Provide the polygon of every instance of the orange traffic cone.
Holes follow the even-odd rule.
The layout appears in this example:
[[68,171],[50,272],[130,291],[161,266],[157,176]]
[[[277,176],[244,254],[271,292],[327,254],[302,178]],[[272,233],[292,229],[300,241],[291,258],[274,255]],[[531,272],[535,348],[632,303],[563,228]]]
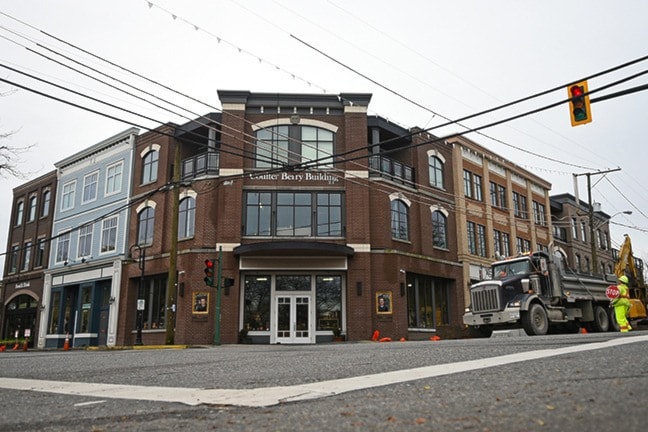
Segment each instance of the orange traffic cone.
[[587,330],[583,327],[581,327],[579,333],[582,334],[586,334],[588,333]]
[[28,343],[26,339],[23,343],[22,351],[28,351]]
[[69,338],[69,334],[67,334],[64,343],[63,350],[66,351],[70,349]]
[[372,341],[377,341],[379,338],[380,332],[377,330],[375,330],[372,337]]
[[6,349],[6,345],[1,345],[0,348],[0,352],[4,352]]
[[400,340],[400,342],[404,342],[408,340],[404,337],[401,337]]
[[384,337],[380,339],[379,338],[379,342],[391,342],[392,340],[392,339],[388,337]]
[[438,341],[442,339],[437,335],[435,335],[429,338],[431,339],[429,340],[434,341]]
[[19,344],[20,343],[16,342],[12,349],[14,351],[18,350],[19,346]]

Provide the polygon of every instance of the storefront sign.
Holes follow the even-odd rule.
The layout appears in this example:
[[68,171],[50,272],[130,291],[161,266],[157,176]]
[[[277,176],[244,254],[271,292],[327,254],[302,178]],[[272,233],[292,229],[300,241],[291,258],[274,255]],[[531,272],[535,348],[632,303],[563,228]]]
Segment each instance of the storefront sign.
[[339,177],[328,173],[322,172],[315,173],[307,172],[292,173],[288,172],[283,172],[281,173],[250,174],[250,179],[255,180],[287,181],[308,182],[326,182],[329,184],[335,184],[341,181]]
[[30,283],[29,281],[25,281],[25,282],[16,283],[15,288],[17,289],[21,289],[30,287]]

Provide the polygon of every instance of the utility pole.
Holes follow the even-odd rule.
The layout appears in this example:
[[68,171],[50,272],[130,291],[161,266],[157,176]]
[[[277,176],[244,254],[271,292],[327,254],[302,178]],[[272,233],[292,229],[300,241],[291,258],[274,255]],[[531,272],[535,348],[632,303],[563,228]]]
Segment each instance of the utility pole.
[[181,154],[180,149],[180,141],[175,141],[175,148],[172,197],[171,233],[170,234],[171,238],[168,277],[167,303],[166,336],[166,345],[173,345],[175,338],[175,321],[177,298],[176,300],[177,288],[177,255],[179,212],[179,198]]
[[601,175],[613,172],[620,171],[622,168],[617,168],[604,171],[590,172],[579,174],[574,174],[575,177],[585,175],[587,178],[588,200],[589,227],[591,255],[592,267],[591,266],[592,273],[596,273],[598,271],[597,254],[596,244],[594,234],[594,215],[592,202],[591,189],[591,175]]

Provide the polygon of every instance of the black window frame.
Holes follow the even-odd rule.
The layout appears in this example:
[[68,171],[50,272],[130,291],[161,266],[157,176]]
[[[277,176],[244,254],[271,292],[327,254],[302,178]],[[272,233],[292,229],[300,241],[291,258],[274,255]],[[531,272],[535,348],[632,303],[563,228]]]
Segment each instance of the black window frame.
[[[249,190],[244,192],[244,202],[242,235],[253,237],[308,238],[332,238],[345,236],[345,199],[343,191],[310,190],[288,190],[266,191]],[[298,227],[293,224],[292,230],[285,227],[281,228],[282,221],[279,220],[282,215],[286,216],[292,207],[293,223],[296,215],[304,215],[304,209],[308,209],[309,232],[305,233],[305,226]],[[295,204],[294,198],[292,206],[287,199],[291,197],[303,198]],[[308,195],[310,204],[305,204],[303,199]],[[339,216],[339,220],[332,219]],[[325,227],[329,227],[328,232]]]

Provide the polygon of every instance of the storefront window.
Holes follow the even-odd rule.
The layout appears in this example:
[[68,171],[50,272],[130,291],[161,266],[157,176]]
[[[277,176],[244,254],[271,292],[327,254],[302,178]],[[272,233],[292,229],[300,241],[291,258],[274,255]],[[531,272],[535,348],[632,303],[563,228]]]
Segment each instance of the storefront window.
[[341,276],[316,276],[316,298],[317,330],[332,330],[336,328],[342,329],[342,281]]
[[408,313],[408,326],[411,328],[434,329],[441,325],[446,325],[450,323],[449,310],[449,283],[445,280],[418,275],[408,275],[407,283]]
[[[160,329],[165,328],[166,307],[167,287],[167,277],[155,277],[145,281],[142,297],[145,301],[145,308],[143,312],[143,329]],[[136,309],[136,303],[132,306]],[[138,324],[134,323],[135,327]]]
[[271,290],[271,275],[245,276],[245,283],[243,323],[244,328],[250,331],[266,331],[270,330],[270,312]]
[[50,322],[49,329],[49,334],[59,334],[60,305],[61,297],[61,292],[57,291],[52,293]]
[[84,286],[81,290],[81,308],[79,328],[79,333],[87,333],[89,332],[91,313],[91,302],[92,286]]

